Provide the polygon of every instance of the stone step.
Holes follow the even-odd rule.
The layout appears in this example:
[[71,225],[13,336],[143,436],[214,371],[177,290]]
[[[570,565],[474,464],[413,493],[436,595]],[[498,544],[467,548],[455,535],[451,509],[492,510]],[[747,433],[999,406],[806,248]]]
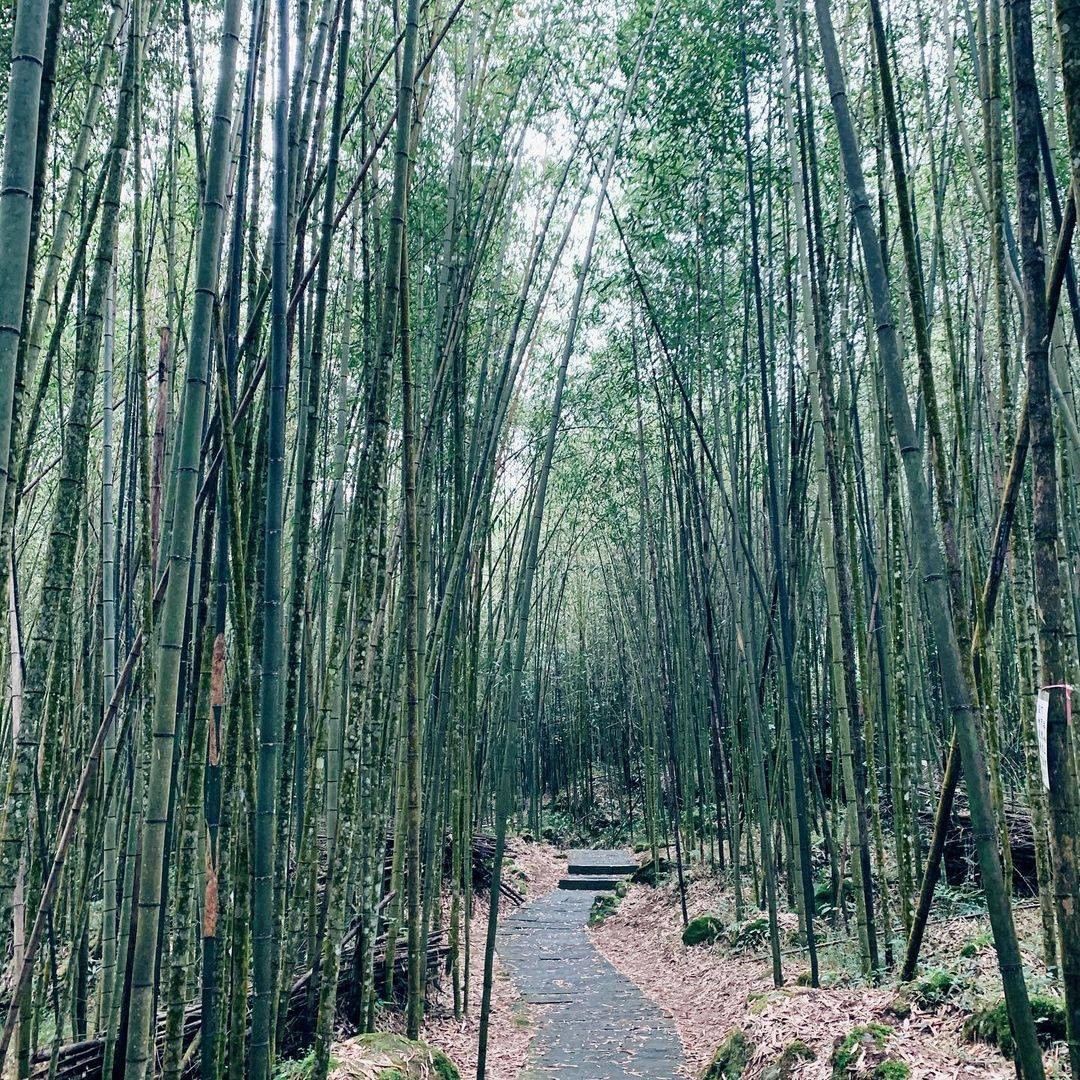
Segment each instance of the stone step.
[[568,890],[612,891],[617,887],[619,879],[612,876],[586,876],[579,874],[562,878],[559,883],[559,889]]
[[635,862],[628,861],[623,863],[607,863],[601,864],[579,863],[572,863],[568,864],[567,870],[570,875],[593,875],[602,874],[606,876],[630,876],[639,869],[639,865]]

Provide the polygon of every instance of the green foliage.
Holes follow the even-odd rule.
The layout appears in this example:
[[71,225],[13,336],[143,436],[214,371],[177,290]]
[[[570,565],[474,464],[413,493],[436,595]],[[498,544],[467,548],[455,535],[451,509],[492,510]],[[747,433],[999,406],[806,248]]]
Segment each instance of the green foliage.
[[724,925],[717,916],[708,914],[692,918],[682,932],[682,941],[685,946],[694,946],[702,944],[713,944],[724,932]]
[[913,1002],[927,1009],[936,1010],[970,986],[968,980],[962,976],[943,968],[937,968],[930,971],[920,980],[906,988],[906,996]]
[[738,1080],[743,1074],[753,1053],[753,1045],[741,1029],[735,1027],[718,1048],[711,1062],[702,1073],[699,1080]]
[[315,1054],[312,1050],[304,1058],[292,1060],[284,1060],[276,1062],[272,1075],[272,1080],[305,1080],[312,1075],[315,1062]]
[[971,885],[952,886],[939,884],[935,893],[935,908],[940,918],[977,915],[986,912],[985,895],[981,890]]
[[[1005,1002],[1002,998],[977,1010],[964,1024],[963,1032],[966,1039],[997,1045],[1005,1056],[1012,1057],[1016,1050]],[[1044,1046],[1065,1038],[1065,1014],[1061,999],[1041,994],[1035,994],[1029,999],[1038,1038]]]
[[905,1062],[895,1059],[889,1059],[877,1065],[873,1073],[876,1080],[907,1080],[910,1075],[910,1068]]
[[786,999],[790,996],[791,991],[785,988],[771,988],[765,991],[751,992],[747,998],[747,1007],[749,1012],[756,1016],[761,1016],[772,1003]]
[[768,942],[769,934],[769,920],[765,917],[757,917],[734,925],[729,931],[728,938],[731,945],[738,948],[749,949],[763,946]]
[[886,1041],[893,1030],[890,1026],[878,1023],[856,1026],[848,1034],[837,1041],[832,1054],[833,1077],[839,1079],[854,1075],[854,1067],[870,1053],[882,1051]]
[[[817,914],[826,914],[837,906],[837,900],[831,881],[825,881],[817,885],[814,891],[815,907]],[[850,905],[854,903],[854,887],[851,879],[846,877],[842,879],[840,891],[843,903]]]
[[974,958],[980,950],[991,945],[993,940],[992,935],[989,931],[983,931],[968,940],[963,946],[960,951],[960,956],[967,959]]

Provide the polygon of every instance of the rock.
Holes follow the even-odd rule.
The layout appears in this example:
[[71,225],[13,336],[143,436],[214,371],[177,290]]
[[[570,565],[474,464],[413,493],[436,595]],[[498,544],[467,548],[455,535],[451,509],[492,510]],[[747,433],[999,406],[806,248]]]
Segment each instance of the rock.
[[717,1050],[711,1062],[701,1074],[698,1080],[739,1080],[743,1075],[753,1053],[753,1045],[741,1029],[734,1028]]
[[682,932],[682,943],[687,946],[695,946],[701,944],[712,944],[724,933],[724,927],[720,919],[713,915],[703,915],[692,918]]
[[337,1046],[330,1080],[427,1080],[460,1080],[459,1071],[444,1053],[423,1043],[390,1033],[372,1033],[358,1036]]

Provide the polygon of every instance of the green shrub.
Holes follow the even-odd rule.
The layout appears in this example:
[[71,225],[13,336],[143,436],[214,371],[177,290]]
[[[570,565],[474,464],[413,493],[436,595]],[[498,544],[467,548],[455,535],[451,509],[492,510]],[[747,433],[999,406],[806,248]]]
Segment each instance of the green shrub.
[[[817,884],[814,891],[815,906],[817,913],[822,913],[838,906],[835,892],[831,880]],[[854,903],[854,887],[851,879],[844,877],[841,882],[840,893],[844,903],[849,904]]]
[[305,1080],[312,1075],[315,1062],[315,1054],[312,1050],[302,1059],[278,1061],[273,1068],[272,1080]]
[[960,951],[960,956],[964,958],[974,958],[980,950],[992,944],[992,936],[990,932],[985,931],[976,935],[965,943]]
[[[963,1033],[967,1039],[997,1045],[1004,1055],[1011,1058],[1015,1052],[1015,1045],[1004,999],[1000,999],[974,1012],[964,1024]],[[1029,1000],[1039,1041],[1045,1046],[1065,1038],[1065,1014],[1061,999],[1035,993]]]
[[742,1077],[752,1055],[753,1045],[741,1029],[734,1028],[717,1050],[711,1062],[702,1073],[699,1080],[738,1080]]
[[969,986],[968,979],[946,969],[938,968],[930,971],[922,979],[906,988],[905,994],[912,1002],[930,1010],[936,1010]]
[[683,931],[682,938],[683,945],[694,946],[701,944],[712,944],[722,935],[724,928],[719,918],[713,915],[703,915],[692,918]]
[[765,917],[757,917],[734,925],[729,930],[728,939],[732,946],[743,948],[763,947],[769,938],[769,920]]

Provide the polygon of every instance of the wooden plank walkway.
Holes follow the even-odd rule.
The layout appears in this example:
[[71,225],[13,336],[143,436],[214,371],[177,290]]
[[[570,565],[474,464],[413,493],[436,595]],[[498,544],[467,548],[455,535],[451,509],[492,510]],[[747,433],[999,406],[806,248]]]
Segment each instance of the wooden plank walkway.
[[682,1055],[675,1025],[632,983],[607,962],[593,946],[586,932],[589,911],[598,889],[580,888],[580,881],[625,875],[635,864],[625,851],[570,852],[568,873],[575,883],[528,903],[508,918],[499,933],[498,952],[525,1002],[547,1006],[530,1050],[530,1063],[518,1080],[633,1080],[674,1080]]

